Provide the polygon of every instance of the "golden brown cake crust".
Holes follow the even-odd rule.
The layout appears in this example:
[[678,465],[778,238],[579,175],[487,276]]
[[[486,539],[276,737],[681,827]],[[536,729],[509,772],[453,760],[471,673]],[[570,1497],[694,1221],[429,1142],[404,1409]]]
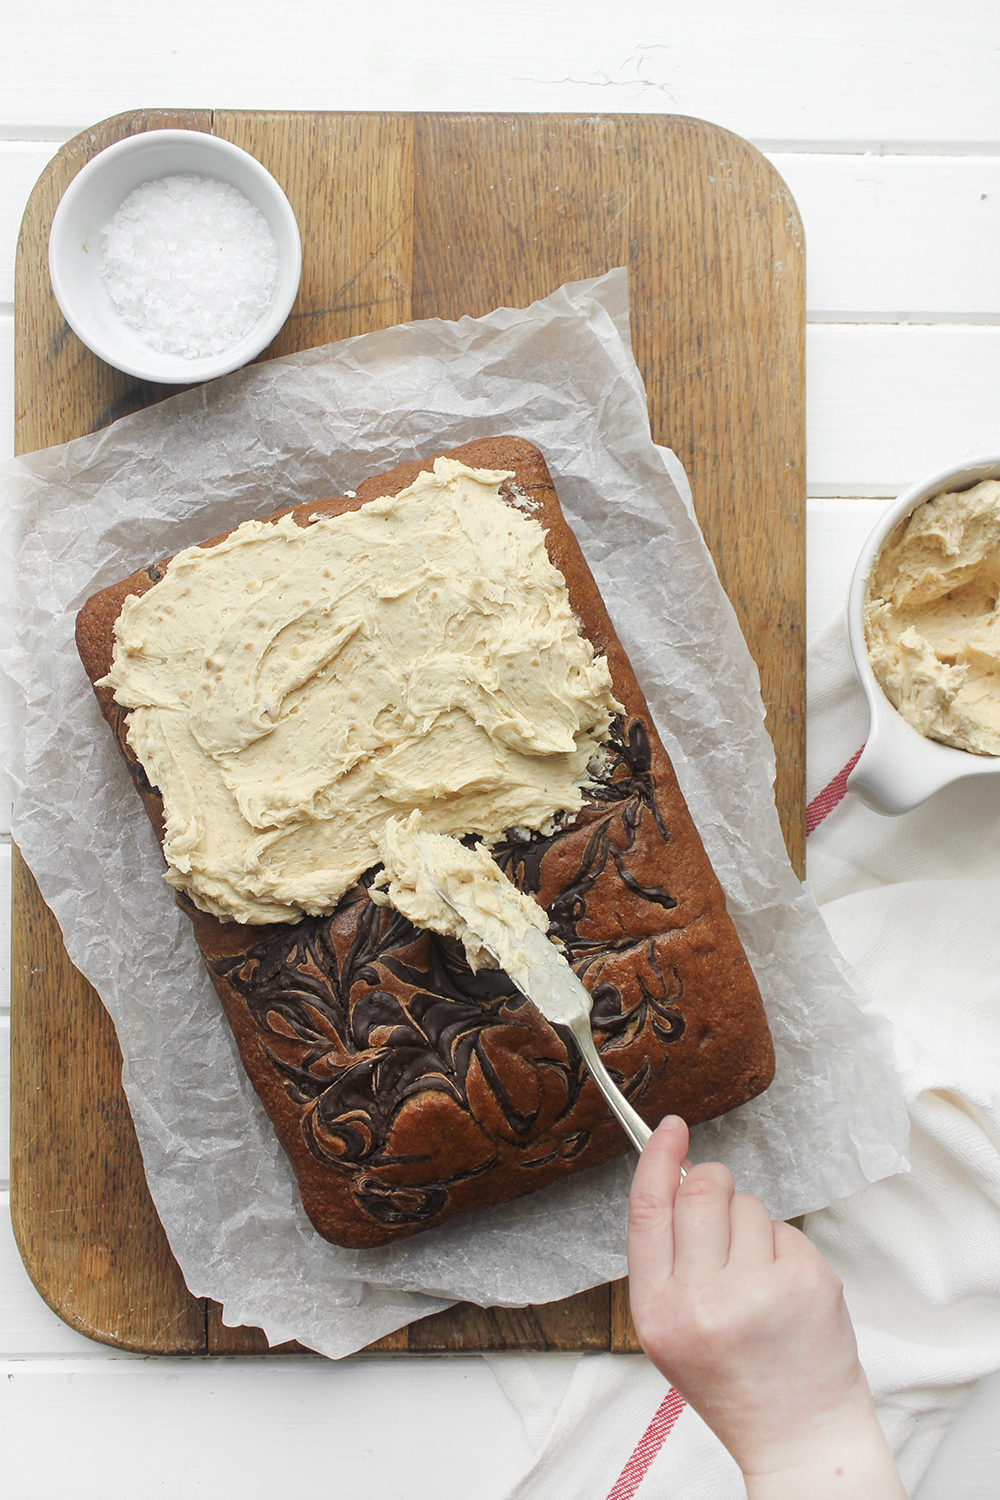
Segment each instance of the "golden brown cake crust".
[[[342,1245],[368,1248],[440,1223],[453,1215],[506,1201],[619,1155],[628,1146],[567,1036],[547,1023],[500,972],[473,974],[455,943],[420,930],[367,896],[368,875],[347,893],[335,913],[290,927],[223,924],[180,898],[237,1041],[244,1065],[294,1166],[306,1211],[320,1234]],[[613,728],[608,770],[576,820],[552,836],[502,842],[493,853],[512,881],[538,898],[592,998],[595,1041],[607,1066],[651,1125],[671,1111],[693,1123],[720,1115],[763,1092],[774,1074],[773,1048],[756,984],[642,694],[575,537],[564,519],[542,455],[522,438],[476,440],[446,454],[472,467],[514,471],[513,484],[546,529],[549,556],[565,578],[582,632],[609,661],[615,693],[626,712]],[[77,617],[78,651],[93,684],[110,670],[115,622],[126,597],[152,588],[167,564],[160,561],[90,598]],[[432,455],[360,483],[355,497],[307,503],[291,510],[300,525],[400,491],[434,463]],[[104,687],[94,689],[158,834],[163,835],[161,802],[125,742],[127,714]]]

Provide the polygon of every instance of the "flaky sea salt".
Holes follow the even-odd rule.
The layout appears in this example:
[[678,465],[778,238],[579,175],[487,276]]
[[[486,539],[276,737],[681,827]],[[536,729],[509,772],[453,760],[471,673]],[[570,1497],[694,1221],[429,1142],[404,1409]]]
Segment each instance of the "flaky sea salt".
[[121,317],[155,350],[194,360],[226,352],[253,328],[270,303],[277,280],[279,250],[265,218],[241,192],[229,184],[191,174],[177,174],[141,184],[124,201],[105,230],[102,278]]

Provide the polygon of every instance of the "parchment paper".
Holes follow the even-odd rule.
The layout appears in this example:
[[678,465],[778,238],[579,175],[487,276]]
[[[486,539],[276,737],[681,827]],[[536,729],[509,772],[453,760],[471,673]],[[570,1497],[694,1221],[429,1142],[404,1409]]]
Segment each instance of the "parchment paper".
[[694,1132],[692,1159],[719,1158],[780,1217],[814,1209],[905,1167],[906,1115],[885,1039],[787,860],[772,799],[773,761],[754,666],[695,523],[650,435],[643,386],[630,349],[625,271],[566,286],[526,310],[502,309],[484,318],[413,323],[250,368],[177,396],[94,435],[5,464],[0,477],[9,515],[4,550],[10,588],[4,666],[14,690],[14,835],[61,927],[71,959],[96,987],[113,1018],[124,1055],[123,1078],[155,1204],[191,1292],[221,1301],[226,1323],[261,1325],[272,1343],[291,1338],[335,1358],[457,1299],[505,1306],[553,1300],[624,1274],[625,1207],[633,1156],[519,1201],[375,1251],[344,1251],[318,1238],[302,1210],[290,1167],[247,1079],[189,929],[162,877],[162,857],[79,664],[73,640],[75,614],[88,595],[148,562],[283,506],[355,488],[366,475],[477,437],[516,432],[540,446],[671,756],[763,991],[778,1053],[777,1079],[764,1097]]

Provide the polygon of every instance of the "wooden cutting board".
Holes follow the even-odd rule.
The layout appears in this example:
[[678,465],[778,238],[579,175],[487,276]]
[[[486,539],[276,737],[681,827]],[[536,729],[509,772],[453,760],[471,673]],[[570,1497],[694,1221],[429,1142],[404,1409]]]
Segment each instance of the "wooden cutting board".
[[[561,285],[623,264],[628,269],[634,350],[647,388],[653,438],[673,448],[687,468],[703,530],[758,666],[777,758],[776,796],[790,856],[801,870],[804,846],[804,256],[801,222],[788,190],[765,159],[744,141],[701,120],[666,116],[271,114],[230,111],[155,112],[120,115],[85,132],[59,150],[36,186],[23,220],[16,270],[16,447],[21,453],[69,441],[173,393],[115,372],[91,354],[68,329],[51,294],[46,257],[51,216],[69,181],[96,152],[127,134],[183,126],[220,135],[256,155],[282,184],[298,217],[303,243],[303,282],[289,321],[265,357],[280,355],[413,319],[483,315],[498,305],[523,306]],[[45,1300],[70,1326],[107,1343],[147,1352],[256,1352],[267,1347],[258,1329],[225,1329],[215,1305],[188,1293],[153,1208],[120,1081],[120,1057],[112,1026],[95,993],[68,961],[57,925],[15,849],[13,910],[11,1203],[15,1234],[29,1274]],[[378,1350],[430,1352],[495,1349],[635,1349],[623,1283],[541,1307],[512,1310],[455,1307],[380,1341]]]

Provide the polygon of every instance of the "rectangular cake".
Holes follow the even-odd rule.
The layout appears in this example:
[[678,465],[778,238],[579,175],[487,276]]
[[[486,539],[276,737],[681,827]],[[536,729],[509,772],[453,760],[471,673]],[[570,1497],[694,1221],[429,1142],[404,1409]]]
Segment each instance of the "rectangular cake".
[[[486,438],[364,480],[354,494],[306,504],[149,566],[88,599],[76,623],[79,654],[167,857],[167,875],[185,911],[254,1086],[295,1169],[305,1209],[320,1234],[341,1245],[368,1248],[535,1190],[619,1155],[628,1145],[565,1032],[548,1024],[499,969],[472,969],[456,941],[416,928],[370,889],[380,873],[369,832],[384,816],[419,812],[433,830],[483,838],[503,872],[546,911],[551,936],[592,995],[594,1040],[609,1071],[651,1126],[670,1111],[696,1124],[758,1096],[773,1078],[773,1050],[757,986],[640,689],[536,447],[516,437]],[[423,497],[459,483],[490,501],[480,513],[451,497],[452,536]],[[411,529],[427,504],[428,533]]]

